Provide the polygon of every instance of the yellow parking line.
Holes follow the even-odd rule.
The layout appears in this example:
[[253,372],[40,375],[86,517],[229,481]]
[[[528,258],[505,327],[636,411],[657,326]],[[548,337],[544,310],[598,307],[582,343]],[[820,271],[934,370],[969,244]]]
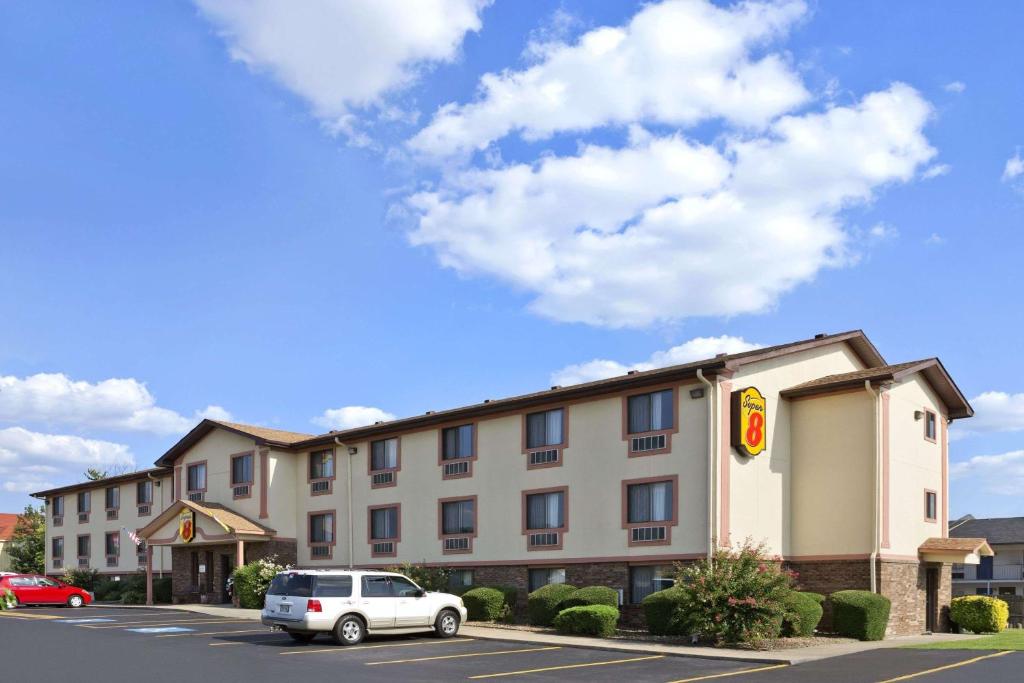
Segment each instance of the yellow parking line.
[[777,664],[760,667],[721,673],[704,675],[672,681],[669,683],[688,683],[713,679],[747,674],[757,672],[765,671],[782,668],[786,668],[789,664]]
[[236,630],[232,631],[208,632],[184,633],[167,634],[154,636],[156,638],[194,637],[203,636],[234,634],[265,633],[268,635],[278,635],[280,632],[274,632],[264,628],[262,629]]
[[583,668],[612,665],[651,660],[662,659],[666,655],[652,655],[647,656],[598,662],[583,663],[562,665],[532,669],[470,676],[469,679],[481,679],[520,675],[560,670]]
[[223,623],[227,624],[234,623],[251,623],[252,620],[244,619],[246,620],[226,620],[204,621],[184,621],[127,623],[98,625],[84,624],[78,625],[83,628],[100,629],[127,628],[125,627],[137,628],[160,627],[183,625],[193,625],[216,624]]
[[398,647],[405,647],[417,645],[436,645],[468,642],[475,639],[470,638],[461,638],[457,639],[437,640],[430,641],[426,640],[409,642],[359,646],[337,646],[332,648],[311,650],[303,650],[279,652],[282,655],[294,655],[324,653],[342,653],[365,649],[393,648]]
[[954,663],[897,677],[891,678],[879,683],[893,683],[897,681],[902,681],[942,671],[960,667],[975,663],[986,659],[1000,657],[1009,654],[1014,651],[1006,650],[980,656]]
[[557,650],[561,649],[560,645],[545,647],[496,651],[425,657],[397,660],[366,662],[366,666],[372,666],[390,664],[397,664],[437,660],[476,657],[509,654],[524,653]]
[[15,614],[8,611],[0,612],[0,616],[18,619],[38,619],[47,620],[65,618],[60,616],[42,614],[26,613],[21,613]]

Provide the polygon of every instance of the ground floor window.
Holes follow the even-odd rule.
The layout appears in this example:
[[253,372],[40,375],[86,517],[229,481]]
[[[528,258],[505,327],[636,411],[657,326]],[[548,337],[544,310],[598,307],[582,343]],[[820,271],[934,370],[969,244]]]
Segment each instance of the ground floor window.
[[672,587],[675,583],[675,569],[670,565],[656,565],[654,566],[636,566],[630,568],[630,603],[639,604],[646,597],[652,593]]
[[1016,588],[1011,586],[1007,587],[998,587],[998,595],[1003,596],[1012,596],[1016,595]]
[[545,585],[556,583],[566,583],[565,568],[539,568],[529,570],[529,591],[532,592]]
[[988,588],[984,587],[978,587],[975,589],[977,595],[989,595],[989,591]]
[[448,585],[450,589],[457,590],[468,588],[473,585],[473,570],[469,569],[455,569],[450,572],[448,579]]

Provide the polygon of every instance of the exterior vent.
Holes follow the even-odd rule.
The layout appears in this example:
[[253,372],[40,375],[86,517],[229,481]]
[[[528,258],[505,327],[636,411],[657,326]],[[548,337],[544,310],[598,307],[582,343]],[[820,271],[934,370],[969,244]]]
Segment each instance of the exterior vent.
[[456,537],[454,538],[445,538],[443,541],[443,550],[446,552],[470,551],[470,537]]
[[395,483],[395,473],[392,471],[387,471],[385,472],[379,472],[372,475],[372,486],[387,486]]
[[636,437],[631,438],[631,451],[637,453],[662,449],[666,448],[666,435],[662,434],[657,435]]
[[54,527],[59,527],[63,525],[63,517],[61,516],[57,516],[53,517],[52,523]]
[[529,453],[529,466],[539,466],[553,464],[559,461],[559,449],[549,449],[545,450],[533,451]]
[[544,533],[536,533],[528,535],[528,543],[530,548],[553,547],[559,545],[559,534],[556,532],[546,532]]
[[311,557],[315,559],[331,558],[331,546],[326,545],[311,546]]
[[118,509],[112,509],[110,510],[106,510],[106,520],[116,520],[118,517]]
[[54,569],[60,569],[64,566],[63,565],[62,559],[55,559],[52,561],[52,565]]
[[327,479],[327,480],[310,481],[310,488],[311,494],[315,495],[329,493],[331,492],[331,480]]
[[106,567],[116,567],[118,563],[118,556],[106,556]]
[[149,516],[151,513],[151,505],[142,505],[138,506],[138,516]]
[[84,558],[78,558],[78,567],[81,568],[88,568],[89,564],[89,558],[88,558],[82,557]]
[[652,526],[648,527],[636,527],[631,529],[631,543],[641,543],[662,542],[666,540],[667,536],[667,527],[663,526]]
[[459,461],[445,463],[443,467],[443,475],[446,477],[453,477],[465,475],[469,473],[469,460],[457,460]]
[[551,391],[557,390],[562,388],[561,385],[552,385],[550,388]]
[[395,553],[395,545],[393,541],[388,541],[386,542],[376,542],[372,544],[372,553],[375,555],[391,555]]
[[249,497],[251,494],[251,486],[248,484],[244,484],[242,485],[237,485],[233,487],[233,498]]
[[189,492],[187,497],[189,501],[198,502],[202,502],[204,499],[204,492],[200,491],[195,492]]
[[89,519],[89,513],[87,512],[85,513],[79,513],[78,516],[78,522],[81,523],[88,523]]

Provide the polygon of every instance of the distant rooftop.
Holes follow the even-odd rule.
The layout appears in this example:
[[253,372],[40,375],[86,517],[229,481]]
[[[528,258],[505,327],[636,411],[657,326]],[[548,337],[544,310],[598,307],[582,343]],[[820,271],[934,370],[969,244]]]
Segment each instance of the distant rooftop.
[[954,522],[951,526],[949,533],[952,538],[986,538],[990,545],[1005,544],[1024,544],[1024,517],[1008,517],[1006,518],[988,518],[980,519],[970,518],[958,524]]

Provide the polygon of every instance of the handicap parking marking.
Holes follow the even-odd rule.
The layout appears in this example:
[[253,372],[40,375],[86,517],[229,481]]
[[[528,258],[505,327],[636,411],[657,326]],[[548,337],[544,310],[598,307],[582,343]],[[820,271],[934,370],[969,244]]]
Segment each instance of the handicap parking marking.
[[196,629],[176,626],[164,626],[166,627],[133,628],[124,629],[136,633],[150,634],[181,633],[193,631]]
[[115,619],[103,617],[93,617],[91,618],[83,618],[59,619],[57,623],[68,624],[98,623],[99,622],[112,622],[116,621]]

